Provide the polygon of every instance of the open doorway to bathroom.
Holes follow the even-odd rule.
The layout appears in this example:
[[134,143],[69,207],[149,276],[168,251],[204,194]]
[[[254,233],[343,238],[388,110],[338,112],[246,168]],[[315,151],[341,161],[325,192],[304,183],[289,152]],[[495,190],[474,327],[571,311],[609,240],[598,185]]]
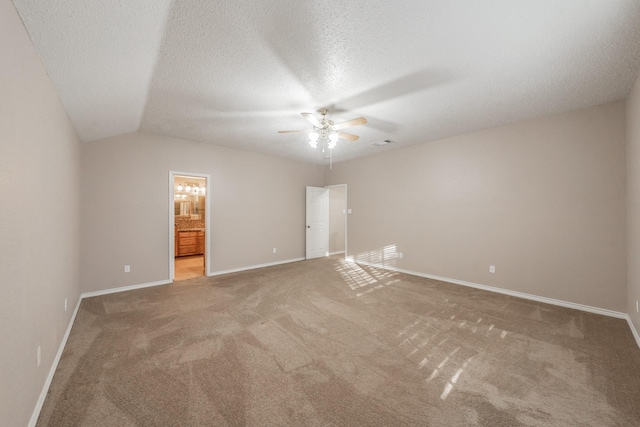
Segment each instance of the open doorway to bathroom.
[[208,195],[209,179],[207,175],[171,172],[170,177],[171,186],[170,231],[171,238],[170,249],[170,265],[171,275],[174,281],[186,280],[206,275],[208,260],[208,218],[209,210]]

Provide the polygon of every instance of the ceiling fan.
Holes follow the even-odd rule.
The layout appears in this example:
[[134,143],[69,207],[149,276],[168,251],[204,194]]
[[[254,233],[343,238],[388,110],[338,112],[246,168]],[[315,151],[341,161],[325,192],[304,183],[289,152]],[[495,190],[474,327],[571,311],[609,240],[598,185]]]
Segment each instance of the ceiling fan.
[[308,133],[309,139],[309,143],[313,148],[317,148],[319,141],[322,145],[321,146],[324,152],[325,146],[328,150],[332,150],[336,145],[339,138],[345,139],[351,141],[356,141],[360,136],[340,131],[343,129],[367,123],[367,118],[361,117],[334,124],[334,122],[326,118],[328,111],[325,107],[319,111],[322,117],[319,121],[312,113],[300,113],[304,118],[312,124],[313,129],[301,130],[286,130],[278,131],[278,133]]

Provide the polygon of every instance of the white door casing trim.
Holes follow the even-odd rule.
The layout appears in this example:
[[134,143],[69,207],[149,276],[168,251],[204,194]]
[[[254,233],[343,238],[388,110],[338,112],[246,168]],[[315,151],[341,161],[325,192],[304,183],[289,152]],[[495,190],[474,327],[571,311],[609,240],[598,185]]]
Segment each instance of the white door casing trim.
[[329,255],[333,255],[337,254],[344,253],[345,259],[347,258],[348,250],[348,188],[347,184],[334,184],[336,185],[331,185],[324,187],[329,189],[337,187],[344,187],[345,193],[345,210],[344,214],[345,218],[344,241],[344,251],[341,251],[333,253],[329,253]]
[[209,174],[191,172],[169,171],[169,244],[169,275],[168,282],[173,284],[175,273],[175,243],[174,226],[175,222],[174,201],[174,180],[176,176],[181,176],[205,178],[206,193],[205,202],[205,254],[204,258],[205,270],[205,276],[209,276],[211,247],[210,221],[211,209],[211,179]]

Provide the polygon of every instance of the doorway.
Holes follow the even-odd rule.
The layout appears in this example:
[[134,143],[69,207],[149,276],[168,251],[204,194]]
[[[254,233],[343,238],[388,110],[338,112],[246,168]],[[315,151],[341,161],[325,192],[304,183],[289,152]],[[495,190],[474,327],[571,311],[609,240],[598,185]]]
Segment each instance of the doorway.
[[172,281],[178,281],[190,279],[207,275],[209,256],[209,204],[209,176],[204,174],[172,172],[170,176],[170,274]]

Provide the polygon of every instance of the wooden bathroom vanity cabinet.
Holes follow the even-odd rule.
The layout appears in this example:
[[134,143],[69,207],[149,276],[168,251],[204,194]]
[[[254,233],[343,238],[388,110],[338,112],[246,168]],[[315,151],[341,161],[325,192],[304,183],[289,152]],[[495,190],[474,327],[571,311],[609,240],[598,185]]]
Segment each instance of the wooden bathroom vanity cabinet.
[[175,256],[179,257],[180,256],[199,255],[204,254],[205,230],[184,230],[176,232]]

